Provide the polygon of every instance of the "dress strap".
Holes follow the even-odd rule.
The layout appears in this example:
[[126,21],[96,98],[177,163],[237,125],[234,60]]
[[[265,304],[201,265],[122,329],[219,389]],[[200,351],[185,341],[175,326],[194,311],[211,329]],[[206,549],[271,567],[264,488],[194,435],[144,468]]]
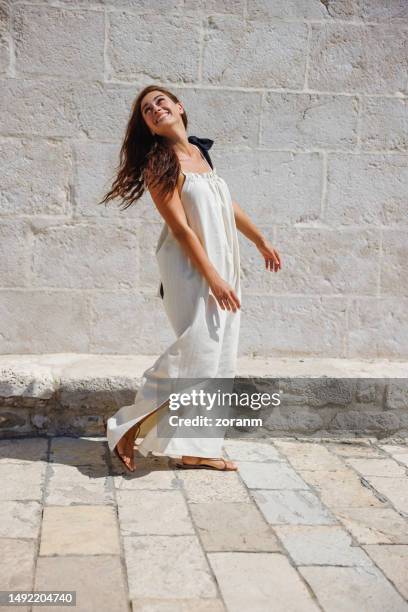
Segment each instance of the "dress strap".
[[202,152],[200,148],[200,147],[193,143],[193,147],[194,145],[199,151],[202,158],[210,168],[210,171],[212,171],[212,169],[209,164],[206,158]]
[[[198,150],[202,158],[206,163],[209,168],[209,171],[212,172],[213,168],[212,163],[209,157],[208,150],[212,145],[214,141],[209,139],[199,138],[195,136],[189,136],[188,138],[189,142],[195,146]],[[180,167],[181,174],[186,178],[189,173],[185,173]],[[206,174],[204,173],[198,173],[192,172],[192,174]],[[201,147],[203,147],[205,151],[205,155],[202,150]]]
[[188,136],[188,141],[193,144],[197,146],[202,154],[203,154],[211,169],[213,169],[213,164],[211,158],[209,154],[209,149],[213,146],[214,142],[212,139],[206,138],[201,138],[194,135]]

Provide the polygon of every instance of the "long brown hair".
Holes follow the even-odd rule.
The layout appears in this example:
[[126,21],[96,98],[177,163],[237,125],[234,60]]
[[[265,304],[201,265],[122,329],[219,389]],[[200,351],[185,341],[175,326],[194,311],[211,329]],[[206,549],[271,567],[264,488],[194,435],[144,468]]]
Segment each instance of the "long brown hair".
[[[124,140],[120,150],[120,160],[116,170],[116,176],[110,189],[98,204],[103,204],[119,196],[125,205],[122,210],[126,209],[139,199],[143,194],[148,185],[158,186],[162,197],[172,193],[176,187],[180,169],[180,163],[173,149],[165,138],[157,134],[152,135],[142,116],[141,103],[145,95],[156,90],[165,94],[176,103],[181,102],[173,93],[163,87],[155,85],[151,85],[144,88],[139,94],[133,104],[130,118],[127,126]],[[188,122],[186,112],[181,115],[185,128],[187,128]]]

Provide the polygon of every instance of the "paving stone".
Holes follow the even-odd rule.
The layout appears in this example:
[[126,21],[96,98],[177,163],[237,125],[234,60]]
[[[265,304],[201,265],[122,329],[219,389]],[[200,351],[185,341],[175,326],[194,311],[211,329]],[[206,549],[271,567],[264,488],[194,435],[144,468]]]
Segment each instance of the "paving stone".
[[[168,458],[153,457],[143,458],[137,458],[135,453],[135,473],[129,473],[126,468],[119,463],[119,459],[114,458],[113,467],[114,479],[115,488],[119,490],[138,490],[142,489],[153,490],[167,489],[168,490],[180,488],[180,483],[177,479],[174,470],[170,469],[168,465]],[[120,476],[117,474],[124,474]]]
[[[2,606],[2,612],[14,612],[16,608],[16,605],[11,605],[13,606]],[[30,608],[26,606],[18,606],[18,608],[19,612],[32,612],[32,608],[30,606]],[[28,589],[26,590],[30,590],[32,589]]]
[[365,550],[385,575],[396,587],[402,596],[408,599],[408,545],[369,545],[364,547]]
[[381,449],[392,456],[394,460],[408,467],[408,445],[381,445]]
[[[14,612],[16,608],[15,604],[11,606],[8,606],[2,607],[2,612]],[[32,612],[32,608],[31,608],[24,606],[19,606],[18,609],[22,612]]]
[[379,493],[387,497],[393,505],[398,511],[404,512],[408,515],[408,477],[391,477],[367,476],[366,479]]
[[343,443],[331,442],[327,442],[325,445],[328,450],[335,453],[341,457],[369,457],[384,456],[379,449],[374,446],[367,444]]
[[107,467],[77,466],[54,464],[50,464],[50,474],[46,489],[45,500],[45,505],[71,505],[76,503],[83,504],[106,504],[113,503],[113,493],[108,488]]
[[108,554],[112,555],[119,554],[119,536],[115,508],[109,507],[84,505],[67,507],[51,506],[44,508],[40,548],[40,555],[99,555]]
[[124,538],[124,545],[128,579],[130,598],[168,598],[172,599],[187,598],[217,598],[217,589],[205,557],[196,536],[169,536],[155,535],[153,536],[132,536]]
[[281,551],[281,547],[271,529],[262,516],[256,506],[251,504],[215,501],[217,502],[189,504],[190,510],[204,549],[211,552],[218,551]]
[[290,466],[283,462],[268,463],[250,462],[246,462],[238,461],[239,473],[248,488],[275,489],[309,489],[309,487],[295,471]]
[[263,442],[235,440],[224,442],[224,448],[228,456],[232,460],[265,462],[272,461],[282,461],[283,459],[276,448],[271,444]]
[[105,465],[105,459],[106,445],[102,442],[84,438],[54,437],[51,442],[50,459],[51,462],[60,463],[71,465]]
[[[123,573],[122,565],[119,556],[101,555],[94,556],[38,557],[35,584],[35,590],[76,590],[76,601],[75,612],[128,612],[129,608],[127,600],[126,583]],[[52,612],[61,612],[61,606],[47,606],[46,610]]]
[[[378,446],[375,440],[356,439],[345,445],[338,440],[279,438],[270,442],[251,440],[225,440],[225,452],[239,467],[239,473],[201,470],[174,470],[167,456],[142,457],[135,450],[136,472],[131,475],[98,437],[77,439],[61,436],[49,441],[40,437],[0,441],[0,481],[7,498],[0,502],[0,536],[3,555],[0,582],[32,576],[37,543],[33,540],[41,535],[36,588],[67,589],[67,578],[80,597],[78,610],[129,610],[128,595],[134,612],[228,612],[241,609],[266,610],[302,610],[407,610],[403,597],[407,597],[408,515],[406,465],[408,458],[407,446],[391,439]],[[48,444],[51,449],[51,462],[45,474]],[[120,532],[123,537],[125,558],[121,562]],[[129,576],[130,594],[124,576],[124,562]],[[46,501],[41,532],[42,495]],[[310,569],[310,589],[303,580]],[[113,469],[109,477],[108,456]],[[378,492],[378,499],[370,489],[370,485]]]
[[393,456],[394,460],[400,463],[401,463],[407,467],[408,467],[408,454],[394,454]]
[[277,553],[266,553],[221,552],[217,553],[209,553],[208,558],[215,574],[224,600],[229,612],[242,612],[242,610],[251,610],[251,612],[280,612],[304,612],[315,611],[319,609],[302,580],[284,555]]
[[1,501],[14,500],[27,500],[40,501],[43,494],[43,486],[46,464],[42,460],[27,464],[21,463],[4,463],[0,464]]
[[5,463],[27,463],[41,461],[46,461],[47,457],[48,440],[43,438],[23,438],[21,439],[12,439],[0,440],[0,464]]
[[179,535],[195,533],[182,491],[175,491],[123,490],[117,492],[118,509],[121,533],[125,536],[154,534],[155,535]]
[[223,603],[220,599],[209,599],[205,600],[201,599],[177,599],[173,600],[165,599],[158,599],[153,598],[149,599],[138,599],[132,601],[132,612],[216,612],[226,612],[226,609]]
[[368,568],[359,566],[360,567],[300,567],[299,571],[311,586],[324,610],[332,612],[350,612],[350,610],[361,612],[404,612],[408,611],[408,605],[378,569],[372,567]]
[[267,521],[272,525],[283,524],[332,524],[337,522],[336,520],[313,492],[300,490],[284,490],[280,491],[264,490],[254,490],[252,494],[257,504]]
[[319,494],[322,502],[331,509],[335,508],[352,507],[383,507],[384,503],[377,498],[374,493],[362,484],[359,477],[350,469],[327,471],[300,471],[302,477],[307,483],[315,488]]
[[355,508],[332,509],[336,516],[344,525],[347,529],[360,544],[408,544],[408,520],[403,518],[393,508],[379,508],[373,507]]
[[[1,590],[31,590],[34,576],[34,572],[36,552],[36,542],[25,540],[3,538],[0,543],[1,549],[0,580]],[[7,609],[16,608],[16,606],[8,606]],[[17,607],[20,611],[20,606]]]
[[401,454],[408,454],[408,444],[404,445],[398,445],[386,444],[384,445],[379,445],[380,448],[391,455],[396,454],[400,455]]
[[332,470],[344,468],[344,463],[326,448],[315,443],[305,443],[278,441],[274,444],[276,444],[281,452],[287,457],[291,464],[295,469],[314,470]]
[[[327,436],[313,436],[313,442],[322,445],[336,443],[340,445],[347,444],[351,446],[364,446],[369,447],[378,441],[376,437],[364,436],[364,437],[341,435],[341,437],[328,438]],[[305,437],[298,435],[291,440],[299,442],[311,443],[310,437]],[[325,359],[323,364],[327,364],[327,359]],[[349,364],[348,365],[347,371],[350,371]]]
[[250,502],[250,497],[245,487],[241,482],[236,472],[222,472],[215,470],[183,470],[177,470],[177,477],[181,486],[185,489],[189,503],[194,503],[220,501],[229,502]]
[[391,459],[385,458],[380,459],[362,458],[350,458],[345,461],[348,464],[356,470],[363,476],[404,476],[406,472],[404,468]]
[[0,537],[29,538],[37,538],[39,533],[42,515],[42,507],[40,503],[35,501],[0,501]]
[[351,537],[342,527],[334,526],[299,526],[276,526],[275,531],[292,558],[297,565],[312,565],[371,566],[372,562],[365,552],[359,546],[353,546]]

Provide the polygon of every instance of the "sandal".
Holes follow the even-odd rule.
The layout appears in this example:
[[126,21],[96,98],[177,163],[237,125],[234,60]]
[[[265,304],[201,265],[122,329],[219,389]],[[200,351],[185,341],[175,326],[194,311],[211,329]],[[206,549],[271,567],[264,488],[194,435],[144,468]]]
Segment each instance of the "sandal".
[[[117,448],[117,446],[115,446],[113,450],[113,451],[126,468],[128,471],[133,472],[135,471],[135,468],[131,469],[120,454]],[[103,421],[105,436],[107,436],[107,420],[104,416]],[[138,434],[140,430],[140,424],[136,432],[135,439],[138,437]]]
[[[231,467],[232,462],[227,460],[224,458],[199,458],[199,462],[195,464],[186,463],[182,462],[177,462],[176,467],[184,469],[211,469],[219,471],[236,471],[239,469],[236,467]],[[223,467],[220,468],[215,466],[208,463],[202,463],[207,460],[208,461],[214,461],[223,462]]]

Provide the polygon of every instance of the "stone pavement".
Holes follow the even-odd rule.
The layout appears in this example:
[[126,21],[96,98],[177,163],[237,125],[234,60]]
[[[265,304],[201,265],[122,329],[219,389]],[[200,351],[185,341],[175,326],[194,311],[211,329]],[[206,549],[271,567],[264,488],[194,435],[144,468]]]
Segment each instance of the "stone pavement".
[[57,437],[0,440],[0,545],[2,553],[0,584],[2,590],[74,590],[78,593],[76,610],[90,612],[243,612],[369,611],[408,612],[408,447],[405,440],[341,439],[272,438],[268,440],[225,440],[225,453],[239,464],[239,472],[224,473],[207,470],[174,470],[174,460],[161,456],[136,457],[137,470],[133,475],[125,471],[116,457],[109,452],[105,438],[80,438]]

